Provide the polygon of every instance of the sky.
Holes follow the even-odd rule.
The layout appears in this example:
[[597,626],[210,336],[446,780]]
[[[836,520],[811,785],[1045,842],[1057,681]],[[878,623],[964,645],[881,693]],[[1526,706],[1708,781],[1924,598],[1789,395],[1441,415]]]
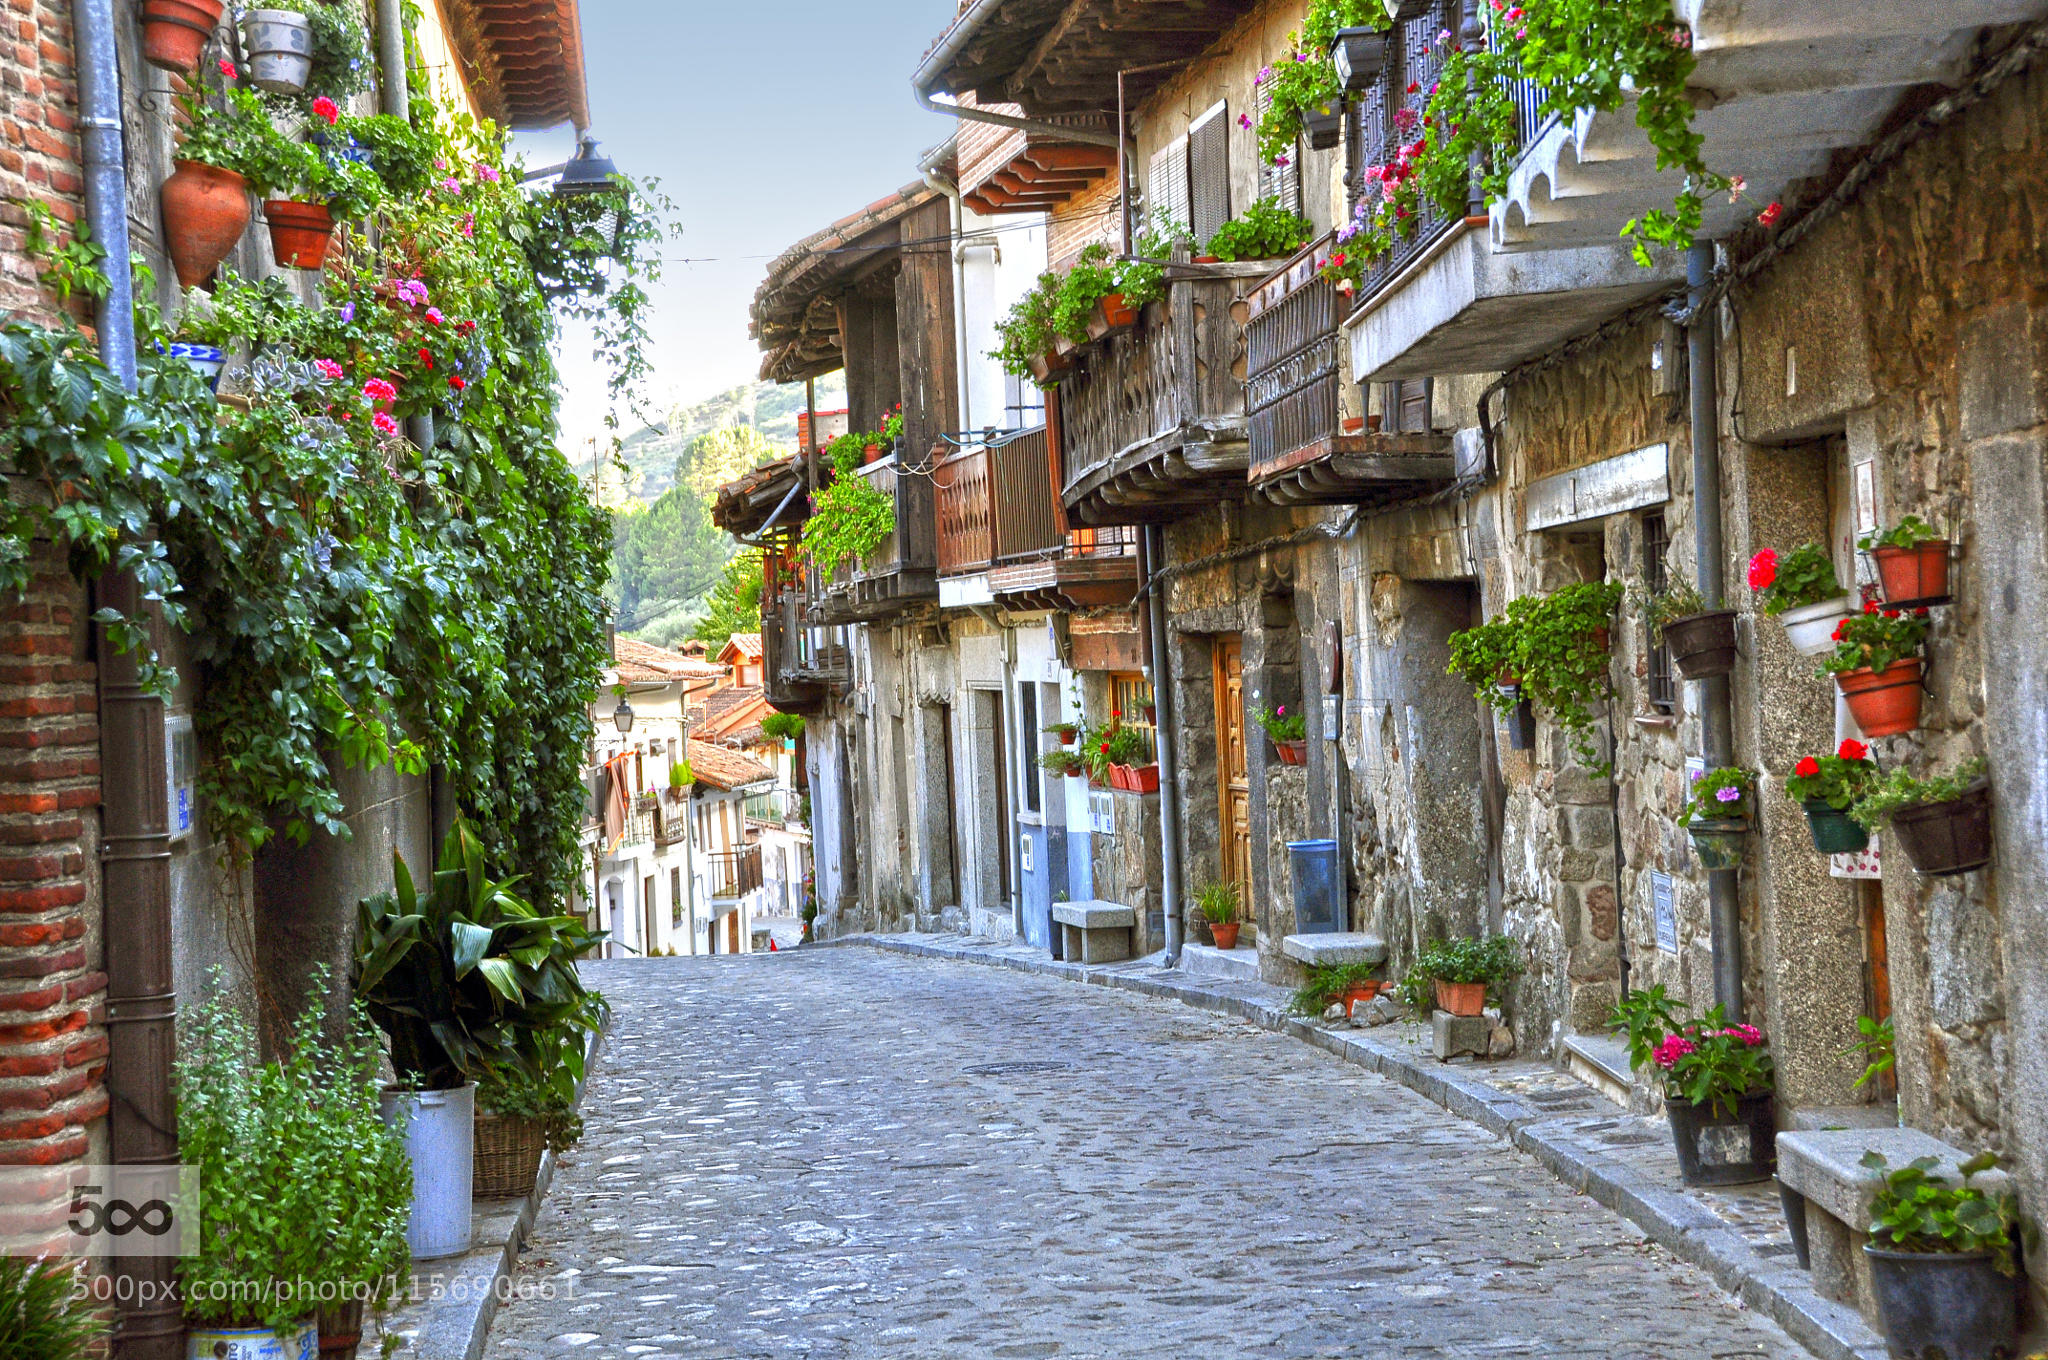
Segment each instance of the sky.
[[[755,380],[760,357],[747,333],[747,307],[772,258],[788,245],[919,178],[916,163],[921,152],[951,136],[953,120],[925,112],[915,104],[908,80],[915,64],[956,12],[951,0],[581,0],[593,133],[623,172],[638,179],[654,177],[677,206],[673,219],[681,234],[666,246],[664,276],[653,295],[651,396],[657,411]],[[565,333],[560,361],[566,380],[563,438],[572,451],[602,427],[603,370],[592,360],[588,334]],[[550,132],[522,134],[514,145],[535,166],[560,162],[574,149],[567,125]]]

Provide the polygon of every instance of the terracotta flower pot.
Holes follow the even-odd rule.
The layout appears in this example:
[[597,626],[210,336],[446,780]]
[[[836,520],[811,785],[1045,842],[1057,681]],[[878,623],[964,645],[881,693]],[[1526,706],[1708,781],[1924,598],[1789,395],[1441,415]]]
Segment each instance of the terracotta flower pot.
[[1345,1006],[1347,1018],[1357,1005],[1370,1003],[1380,994],[1381,986],[1377,983],[1367,983],[1348,988],[1337,1000]]
[[236,173],[198,162],[180,159],[160,190],[166,244],[181,286],[191,289],[208,279],[233,248],[249,224],[251,215],[245,179]]
[[1210,923],[1210,930],[1217,949],[1230,950],[1235,948],[1241,924],[1234,921],[1227,923]]
[[1159,791],[1160,774],[1158,765],[1156,763],[1140,767],[1127,767],[1131,791],[1142,794],[1153,794]]
[[1060,742],[1063,746],[1069,746],[1075,743],[1078,733],[1071,731],[1066,731],[1057,734]]
[[880,460],[883,453],[882,446],[878,443],[871,443],[864,446],[863,459],[863,465],[870,465]]
[[1893,606],[1914,606],[1943,601],[1949,598],[1949,540],[1936,538],[1912,548],[1877,548],[1873,553],[1887,603]]
[[1272,744],[1282,764],[1297,766],[1304,766],[1308,763],[1306,758],[1307,740],[1282,742],[1276,741]]
[[143,57],[150,65],[184,74],[191,74],[216,30],[224,9],[224,0],[144,0],[141,16]]
[[333,219],[327,205],[292,201],[275,200],[264,203],[264,214],[269,227],[274,256],[279,267],[316,271],[322,269],[334,229]]
[[1484,1010],[1486,987],[1485,983],[1458,983],[1436,980],[1433,984],[1437,1007],[1455,1016],[1470,1018],[1480,1016]]
[[1912,731],[1919,726],[1923,695],[1921,686],[1922,664],[1920,658],[1906,658],[1879,672],[1864,668],[1836,675],[1836,680],[1861,731],[1869,738],[1889,737]]
[[1098,300],[1098,313],[1108,329],[1113,330],[1126,328],[1135,325],[1138,319],[1138,310],[1127,304],[1123,292],[1110,293]]

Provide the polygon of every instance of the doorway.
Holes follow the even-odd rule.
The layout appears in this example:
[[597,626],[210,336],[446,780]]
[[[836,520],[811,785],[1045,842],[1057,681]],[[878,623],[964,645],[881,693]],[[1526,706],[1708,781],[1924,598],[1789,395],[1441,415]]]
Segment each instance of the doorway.
[[1241,634],[1219,636],[1214,649],[1219,817],[1222,880],[1238,884],[1246,935],[1256,940],[1256,914],[1252,908],[1250,807]]

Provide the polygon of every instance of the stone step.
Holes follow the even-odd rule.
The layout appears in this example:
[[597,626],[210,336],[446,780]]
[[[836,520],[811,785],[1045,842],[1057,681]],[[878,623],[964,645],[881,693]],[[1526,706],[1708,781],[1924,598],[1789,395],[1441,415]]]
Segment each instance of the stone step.
[[1566,1070],[1605,1097],[1624,1107],[1628,1106],[1632,1083],[1627,1043],[1617,1036],[1595,1035],[1568,1035],[1561,1041]]
[[1282,954],[1310,966],[1333,966],[1383,963],[1388,955],[1386,945],[1380,937],[1366,932],[1338,932],[1288,935],[1282,939]]
[[1250,982],[1257,982],[1260,978],[1258,952],[1255,948],[1220,949],[1213,946],[1190,942],[1183,944],[1178,968],[1191,976]]

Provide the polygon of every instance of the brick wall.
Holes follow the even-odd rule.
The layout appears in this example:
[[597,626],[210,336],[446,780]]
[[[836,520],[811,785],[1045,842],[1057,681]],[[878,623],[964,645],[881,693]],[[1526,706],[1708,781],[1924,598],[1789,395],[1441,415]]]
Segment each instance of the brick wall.
[[24,199],[41,200],[65,221],[77,220],[82,210],[83,185],[75,134],[76,88],[71,59],[69,5],[61,0],[0,0],[0,313],[46,313],[47,301],[39,294],[34,263],[23,253]]

